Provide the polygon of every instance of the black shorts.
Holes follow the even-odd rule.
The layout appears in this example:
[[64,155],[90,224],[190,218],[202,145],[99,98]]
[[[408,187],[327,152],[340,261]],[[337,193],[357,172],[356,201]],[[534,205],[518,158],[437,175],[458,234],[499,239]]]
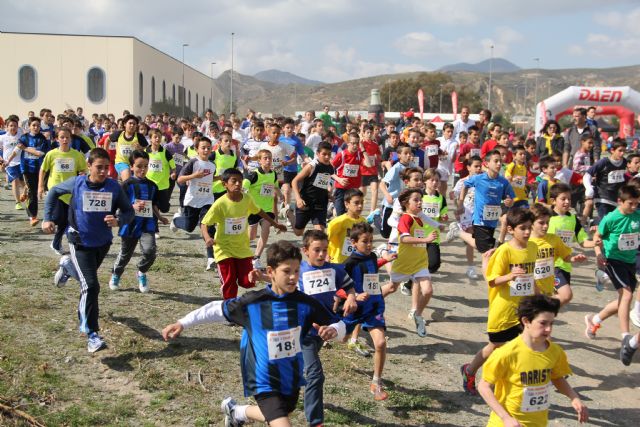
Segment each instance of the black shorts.
[[362,184],[361,182],[362,187],[368,187],[371,183],[375,182],[379,182],[379,177],[376,175],[363,175],[362,178]]
[[[250,215],[249,214],[248,221],[249,225],[253,225],[257,224],[263,219],[260,215],[254,214]],[[265,212],[267,215],[273,219],[275,219],[275,214],[272,212]]]
[[496,332],[488,332],[489,340],[492,343],[506,343],[519,336],[522,331],[521,325],[517,325],[502,331]]
[[171,206],[170,202],[171,194],[171,187],[163,190],[158,190],[157,201],[157,206],[161,213],[165,213],[169,212]]
[[294,228],[300,230],[305,228],[307,224],[311,221],[313,225],[320,225],[326,228],[327,218],[327,209],[313,209],[309,208],[305,209],[300,209],[296,207],[295,214],[295,221]]
[[627,288],[634,292],[637,284],[637,281],[635,271],[635,263],[628,263],[613,259],[607,259],[607,264],[605,270],[609,276],[615,289],[618,290],[623,288]]
[[566,285],[570,285],[571,279],[571,273],[568,272],[560,268],[556,267],[555,268],[555,281],[554,286],[556,290]]
[[291,184],[293,180],[297,175],[297,172],[285,171],[287,170],[283,171],[283,183],[286,184]]
[[474,238],[477,250],[481,253],[484,253],[493,248],[494,248],[496,240],[494,237],[495,228],[488,227],[484,226],[474,225],[472,237]]
[[273,421],[279,418],[286,417],[295,410],[299,396],[299,389],[297,389],[293,395],[286,395],[276,392],[267,392],[258,394],[254,396],[258,406],[262,413],[268,423]]

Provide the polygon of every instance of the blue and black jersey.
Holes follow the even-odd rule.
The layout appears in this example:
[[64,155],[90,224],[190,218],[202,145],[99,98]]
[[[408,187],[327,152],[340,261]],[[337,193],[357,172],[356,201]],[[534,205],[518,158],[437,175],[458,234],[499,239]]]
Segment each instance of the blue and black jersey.
[[365,255],[357,251],[353,251],[345,262],[344,266],[347,272],[353,281],[356,293],[368,292],[369,298],[365,301],[357,301],[358,307],[356,312],[348,316],[346,322],[349,324],[354,322],[359,323],[358,319],[364,319],[372,315],[378,315],[384,313],[385,305],[380,287],[382,284],[379,279],[378,270],[378,261],[377,256],[373,253]]
[[[41,132],[35,135],[31,135],[29,132],[21,136],[18,141],[18,144],[22,144],[26,148],[32,148],[37,150],[46,154],[51,148],[50,143]],[[24,173],[39,173],[42,163],[44,159],[44,155],[39,157],[23,150],[21,154],[21,171]]]
[[310,265],[307,261],[302,261],[300,268],[300,272],[298,284],[300,291],[310,296],[319,302],[327,310],[332,313],[334,322],[341,320],[341,313],[333,313],[334,298],[338,290],[342,289],[346,291],[350,290],[353,286],[353,282],[342,264],[326,263],[320,267]]
[[261,290],[248,292],[240,297],[223,301],[223,312],[226,319],[244,327],[241,343],[241,366],[245,397],[267,392],[277,392],[287,395],[292,395],[302,386],[306,385],[303,374],[304,364],[302,350],[302,341],[312,328],[313,323],[328,325],[333,323],[331,314],[316,300],[297,290],[289,294],[279,295],[273,292],[270,285]]
[[122,184],[122,188],[132,205],[139,200],[145,201],[145,207],[141,212],[136,211],[134,220],[128,224],[124,224],[120,229],[118,234],[122,237],[135,238],[139,238],[144,233],[156,233],[157,219],[154,215],[152,206],[157,205],[158,195],[158,189],[155,183],[147,179],[139,179],[135,177],[131,177]]

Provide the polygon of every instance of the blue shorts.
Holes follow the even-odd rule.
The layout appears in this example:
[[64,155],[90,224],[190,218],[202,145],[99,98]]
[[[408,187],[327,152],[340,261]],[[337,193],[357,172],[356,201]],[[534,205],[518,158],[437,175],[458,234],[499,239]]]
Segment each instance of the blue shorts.
[[347,330],[352,330],[357,324],[361,324],[364,330],[367,331],[371,329],[379,327],[386,331],[386,323],[384,317],[384,312],[385,306],[383,300],[380,304],[376,302],[372,303],[368,301],[361,305],[359,305],[357,311],[343,319],[343,321],[347,326]]
[[10,183],[17,179],[22,181],[22,174],[21,169],[19,164],[17,165],[11,166],[5,168],[8,180],[9,184]]
[[528,200],[518,200],[520,201],[515,201],[512,206],[512,208],[520,207],[521,208],[529,209],[529,204]]
[[130,165],[128,163],[122,162],[117,162],[119,163],[115,163],[114,167],[117,173],[120,174],[124,171],[130,169]]

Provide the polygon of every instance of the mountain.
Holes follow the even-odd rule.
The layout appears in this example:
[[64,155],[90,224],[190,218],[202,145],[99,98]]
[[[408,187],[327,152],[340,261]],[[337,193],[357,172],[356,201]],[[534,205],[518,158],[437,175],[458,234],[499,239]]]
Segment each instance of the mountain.
[[[438,71],[445,72],[466,72],[489,73],[491,63],[491,59],[488,59],[475,64],[465,63],[452,64],[440,68]],[[521,68],[506,59],[500,58],[493,58],[492,72],[499,73],[507,73],[521,70]]]
[[310,86],[319,85],[323,84],[323,82],[312,80],[307,79],[288,72],[275,69],[271,69],[256,73],[253,77],[259,80],[267,82],[285,85],[290,84],[308,85]]

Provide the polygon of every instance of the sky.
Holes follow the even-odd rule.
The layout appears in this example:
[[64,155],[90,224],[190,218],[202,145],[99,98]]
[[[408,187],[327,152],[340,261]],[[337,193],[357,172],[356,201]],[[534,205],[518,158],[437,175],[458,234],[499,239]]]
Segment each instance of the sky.
[[17,1],[1,0],[0,31],[133,36],[178,59],[182,59],[182,44],[186,42],[185,63],[210,76],[212,61],[214,77],[231,68],[231,41],[233,32],[234,71],[250,75],[273,68],[329,83],[382,74],[415,71],[431,71],[445,65],[460,62],[474,63],[490,58],[492,45],[494,57],[504,58],[523,68],[561,69],[566,68],[603,68],[638,64],[640,48],[640,3],[636,0],[370,0],[137,0],[67,0],[56,2],[45,0]]

